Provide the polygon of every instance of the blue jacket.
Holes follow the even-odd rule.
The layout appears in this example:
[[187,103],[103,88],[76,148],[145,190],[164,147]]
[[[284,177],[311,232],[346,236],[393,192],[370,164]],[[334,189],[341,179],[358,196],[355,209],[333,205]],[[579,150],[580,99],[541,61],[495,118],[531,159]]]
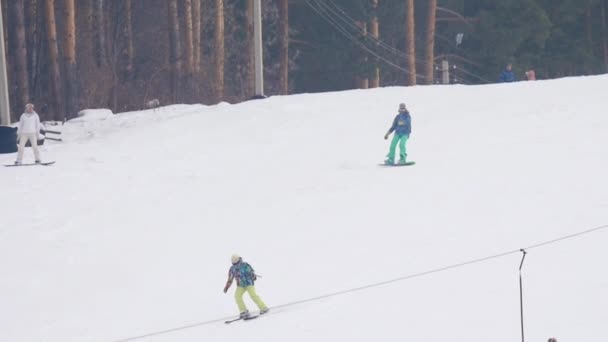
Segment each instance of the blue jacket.
[[508,70],[503,70],[505,71],[502,71],[499,77],[499,81],[502,82],[513,82],[516,80],[513,72]]
[[388,132],[390,135],[394,130],[396,134],[403,135],[409,135],[411,132],[411,117],[409,112],[400,112],[395,118],[391,127]]
[[251,266],[251,265],[243,261],[238,262],[240,263],[235,264],[230,268],[229,272],[229,276],[231,280],[235,278],[237,282],[237,286],[242,287],[246,287],[254,285],[256,278],[255,272]]

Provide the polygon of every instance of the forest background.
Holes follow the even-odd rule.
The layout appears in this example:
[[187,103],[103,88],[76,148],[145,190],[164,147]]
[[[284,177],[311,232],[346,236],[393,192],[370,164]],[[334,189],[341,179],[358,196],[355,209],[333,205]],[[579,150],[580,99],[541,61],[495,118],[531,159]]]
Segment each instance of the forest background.
[[[449,83],[482,84],[497,82],[499,74],[507,63],[512,63],[517,80],[525,79],[524,71],[535,70],[537,79],[608,73],[607,0],[262,0],[265,95],[331,91],[401,85],[432,84],[444,82],[442,67],[447,64],[450,72]],[[160,104],[238,102],[254,97],[253,44],[253,0],[2,0],[12,119],[18,118],[27,102],[34,102],[43,120],[63,120],[74,118],[82,108],[106,108],[119,112],[142,109],[153,99],[158,99]]]

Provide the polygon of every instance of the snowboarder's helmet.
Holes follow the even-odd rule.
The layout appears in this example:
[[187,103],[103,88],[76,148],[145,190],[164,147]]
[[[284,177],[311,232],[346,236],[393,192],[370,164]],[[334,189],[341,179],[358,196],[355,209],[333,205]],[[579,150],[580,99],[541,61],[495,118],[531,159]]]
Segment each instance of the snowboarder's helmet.
[[231,257],[231,260],[232,264],[237,264],[240,260],[241,262],[241,257],[237,254],[233,254]]
[[406,111],[406,107],[405,103],[400,103],[399,106],[399,111],[402,112]]

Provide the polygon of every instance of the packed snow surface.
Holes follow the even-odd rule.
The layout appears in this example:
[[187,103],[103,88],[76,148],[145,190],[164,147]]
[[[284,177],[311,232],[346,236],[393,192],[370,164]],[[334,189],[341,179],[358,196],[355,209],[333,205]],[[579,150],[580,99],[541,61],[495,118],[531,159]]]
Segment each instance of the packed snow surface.
[[[211,341],[307,342],[312,341],[475,341],[512,342],[521,340],[519,274],[523,248],[608,224],[608,75],[557,80],[481,86],[400,87],[275,97],[232,105],[179,105],[132,113],[92,112],[62,126],[64,143],[47,143],[42,150],[44,160],[57,160],[54,166],[0,168],[0,341],[116,342],[125,340],[154,342]],[[522,268],[525,334],[527,341],[608,341],[608,230],[604,229],[529,249]],[[238,314],[232,290],[223,292],[232,253],[239,253],[262,276],[256,283],[257,292],[272,309],[268,317],[225,325],[222,321]],[[390,144],[383,137],[403,101],[413,117],[413,132],[408,143],[408,159],[417,161],[415,166],[389,168],[380,166]],[[508,252],[496,258],[393,282],[388,281]],[[0,155],[0,163],[13,163],[15,155]],[[25,161],[34,159],[28,148]]]

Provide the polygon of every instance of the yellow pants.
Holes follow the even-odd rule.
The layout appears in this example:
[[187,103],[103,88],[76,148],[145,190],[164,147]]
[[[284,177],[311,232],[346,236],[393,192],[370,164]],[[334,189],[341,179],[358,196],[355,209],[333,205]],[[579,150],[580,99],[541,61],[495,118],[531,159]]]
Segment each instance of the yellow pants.
[[243,300],[243,296],[246,291],[254,302],[260,310],[266,309],[267,308],[265,304],[262,300],[257,294],[253,285],[245,287],[237,287],[235,294],[235,299],[237,304],[240,311],[241,312],[247,311],[247,308]]

